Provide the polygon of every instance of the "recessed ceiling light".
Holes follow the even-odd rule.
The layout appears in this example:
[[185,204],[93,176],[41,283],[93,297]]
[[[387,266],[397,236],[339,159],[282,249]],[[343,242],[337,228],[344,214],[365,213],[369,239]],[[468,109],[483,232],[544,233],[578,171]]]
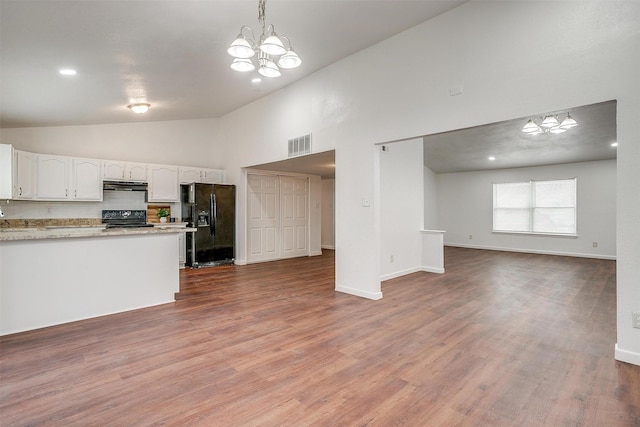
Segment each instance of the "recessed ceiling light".
[[140,114],[146,113],[148,110],[150,106],[150,104],[146,103],[135,103],[137,104],[132,104],[127,106],[127,108],[128,108],[135,113]]
[[253,84],[254,83],[258,83],[262,81],[262,79],[258,77],[257,77],[255,78],[254,78],[251,80]]
[[493,156],[489,156],[491,157],[488,157],[488,160],[493,161],[497,159]]
[[618,145],[618,143],[616,142],[614,142],[612,143],[611,144],[612,147],[617,147]]
[[69,69],[68,68],[64,69],[60,69],[59,72],[62,75],[70,76],[78,74],[77,73],[77,71],[73,69]]

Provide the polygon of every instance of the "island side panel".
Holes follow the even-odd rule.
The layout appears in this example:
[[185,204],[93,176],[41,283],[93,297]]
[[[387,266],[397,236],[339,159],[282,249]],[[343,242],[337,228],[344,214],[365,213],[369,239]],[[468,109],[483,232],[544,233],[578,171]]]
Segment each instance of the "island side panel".
[[174,302],[174,293],[179,291],[178,233],[140,235],[7,241],[0,242],[0,335],[8,334],[160,304]]

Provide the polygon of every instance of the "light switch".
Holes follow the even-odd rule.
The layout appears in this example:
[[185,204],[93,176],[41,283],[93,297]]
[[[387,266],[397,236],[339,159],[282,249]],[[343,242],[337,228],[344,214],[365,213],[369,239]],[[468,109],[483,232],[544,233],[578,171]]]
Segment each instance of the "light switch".
[[362,206],[365,207],[370,207],[370,200],[367,198],[363,198],[362,201]]

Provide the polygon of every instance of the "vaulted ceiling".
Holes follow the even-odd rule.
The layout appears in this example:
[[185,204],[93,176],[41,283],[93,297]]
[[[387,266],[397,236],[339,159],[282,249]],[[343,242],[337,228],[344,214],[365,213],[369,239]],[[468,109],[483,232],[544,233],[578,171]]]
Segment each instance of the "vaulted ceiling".
[[[263,78],[259,85],[250,81],[258,73],[240,74],[229,68],[232,58],[225,52],[244,24],[258,32],[258,0],[127,0],[123,1],[103,0],[0,0],[0,46],[2,57],[0,68],[0,127],[18,127],[97,124],[219,117],[287,85],[337,61],[462,4],[467,0],[393,1],[346,0],[267,0],[266,5],[266,22],[274,25],[277,32],[288,37],[303,61],[301,68],[286,71],[277,79]],[[135,102],[149,102],[152,108],[145,115],[136,115],[125,107]],[[58,73],[59,68],[72,68],[78,71],[76,76],[63,76]]]

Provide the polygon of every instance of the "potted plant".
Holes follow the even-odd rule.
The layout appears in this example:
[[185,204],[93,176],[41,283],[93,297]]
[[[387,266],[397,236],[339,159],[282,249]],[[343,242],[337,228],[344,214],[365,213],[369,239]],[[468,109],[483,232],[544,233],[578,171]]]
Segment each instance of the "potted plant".
[[166,223],[167,221],[167,217],[169,216],[169,212],[167,209],[163,208],[158,208],[157,213],[158,216],[161,223]]

